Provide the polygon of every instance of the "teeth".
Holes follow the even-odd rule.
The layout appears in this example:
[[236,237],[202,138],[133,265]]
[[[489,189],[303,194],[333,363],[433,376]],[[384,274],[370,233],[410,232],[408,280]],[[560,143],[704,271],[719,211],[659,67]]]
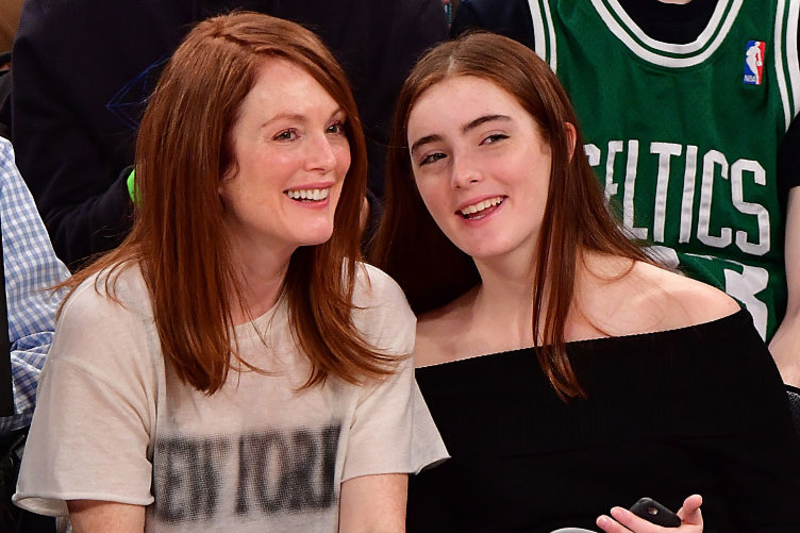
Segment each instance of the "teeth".
[[325,188],[323,189],[294,189],[285,191],[285,194],[292,199],[297,200],[320,201],[327,198],[331,188]]
[[498,205],[503,201],[503,197],[498,196],[498,197],[487,199],[482,201],[475,204],[470,205],[460,210],[460,213],[465,217],[473,214],[478,213],[490,207]]

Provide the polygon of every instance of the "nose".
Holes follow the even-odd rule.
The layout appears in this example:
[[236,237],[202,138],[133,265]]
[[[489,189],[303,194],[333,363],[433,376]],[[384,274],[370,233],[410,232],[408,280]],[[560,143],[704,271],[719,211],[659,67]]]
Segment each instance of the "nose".
[[453,154],[452,156],[451,177],[451,186],[454,188],[465,188],[472,184],[477,183],[483,178],[480,170],[468,156],[464,154]]
[[306,160],[306,166],[308,170],[314,170],[326,173],[335,168],[337,160],[337,150],[340,151],[341,147],[334,147],[330,138],[323,133],[314,136],[312,141],[309,145]]

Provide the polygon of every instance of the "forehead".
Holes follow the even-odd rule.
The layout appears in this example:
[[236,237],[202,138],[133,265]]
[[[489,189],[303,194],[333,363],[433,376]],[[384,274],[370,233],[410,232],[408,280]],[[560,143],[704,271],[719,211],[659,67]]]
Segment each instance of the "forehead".
[[337,103],[327,91],[310,73],[300,66],[283,58],[267,58],[256,68],[254,85],[241,104],[241,114],[258,113],[263,115],[287,113],[306,114],[315,110],[320,106],[333,109],[338,107]]
[[435,128],[445,128],[449,126],[460,126],[480,116],[494,114],[502,114],[514,118],[527,120],[532,118],[513,95],[492,81],[474,76],[454,76],[446,79],[432,86],[421,95],[414,104],[409,115],[408,126],[409,137],[416,133],[427,134],[417,130]]

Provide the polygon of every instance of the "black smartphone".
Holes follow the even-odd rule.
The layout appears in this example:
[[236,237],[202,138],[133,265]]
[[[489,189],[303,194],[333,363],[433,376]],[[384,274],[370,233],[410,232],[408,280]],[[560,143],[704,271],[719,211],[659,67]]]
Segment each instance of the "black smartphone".
[[645,497],[636,502],[630,509],[631,512],[644,519],[659,526],[671,528],[681,526],[681,518],[676,514],[661,504],[650,498]]

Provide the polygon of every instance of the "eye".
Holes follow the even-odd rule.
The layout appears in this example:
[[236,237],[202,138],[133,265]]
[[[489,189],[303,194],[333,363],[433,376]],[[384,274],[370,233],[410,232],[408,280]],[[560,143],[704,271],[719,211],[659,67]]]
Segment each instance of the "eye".
[[328,133],[338,135],[343,135],[345,132],[344,125],[343,121],[339,120],[341,121],[337,121],[329,126],[326,131]]
[[436,152],[427,155],[422,158],[418,164],[420,166],[422,166],[434,163],[446,157],[446,154],[440,152]]
[[293,129],[288,129],[283,131],[282,131],[277,134],[272,138],[275,140],[281,141],[285,141],[294,140],[297,136],[297,131]]
[[509,136],[505,134],[501,133],[492,133],[482,140],[481,145],[489,144],[493,144],[500,141],[508,138]]

